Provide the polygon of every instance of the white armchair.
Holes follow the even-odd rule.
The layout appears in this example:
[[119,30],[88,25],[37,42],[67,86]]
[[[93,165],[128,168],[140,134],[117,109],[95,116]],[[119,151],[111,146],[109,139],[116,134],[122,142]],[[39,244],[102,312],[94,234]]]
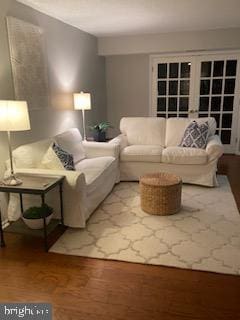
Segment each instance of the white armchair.
[[[71,129],[66,132],[49,139],[22,146],[13,151],[15,171],[23,173],[62,175],[66,177],[63,186],[63,202],[65,215],[64,220],[66,225],[72,227],[85,227],[86,221],[99,204],[111,191],[115,183],[119,181],[119,168],[118,164],[119,152],[119,146],[115,144],[88,142],[83,142],[78,129]],[[74,163],[76,171],[69,171],[64,169],[58,170],[44,168],[42,164],[43,157],[51,146],[54,140],[60,145],[63,144],[65,150],[73,154],[75,160],[82,159]],[[8,216],[9,220],[17,220],[20,216],[20,205],[17,195],[11,194],[8,209]],[[54,190],[47,195],[47,199],[48,204],[54,207],[55,215],[59,216],[58,192]],[[24,198],[24,206],[27,207],[33,205],[40,204],[39,197],[25,195]]]

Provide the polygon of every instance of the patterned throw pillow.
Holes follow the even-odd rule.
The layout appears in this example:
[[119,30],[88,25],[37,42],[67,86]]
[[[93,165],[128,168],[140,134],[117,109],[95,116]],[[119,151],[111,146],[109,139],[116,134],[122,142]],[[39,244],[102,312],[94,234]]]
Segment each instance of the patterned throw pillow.
[[199,125],[196,121],[194,121],[189,124],[184,133],[184,135],[181,142],[179,146],[183,147],[198,148],[205,149],[207,144],[207,141],[209,133],[209,127],[208,122]]
[[70,170],[74,171],[75,169],[74,163],[73,156],[64,150],[58,145],[55,143],[53,143],[52,148],[58,157],[62,164],[66,170]]

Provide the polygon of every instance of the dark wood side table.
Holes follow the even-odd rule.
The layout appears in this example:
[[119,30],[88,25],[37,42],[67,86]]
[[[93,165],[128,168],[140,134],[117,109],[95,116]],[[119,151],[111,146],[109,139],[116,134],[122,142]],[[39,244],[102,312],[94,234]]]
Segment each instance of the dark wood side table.
[[[24,210],[23,205],[23,195],[26,194],[37,195],[41,196],[41,201],[43,206],[45,203],[45,195],[51,190],[58,186],[59,188],[59,195],[61,220],[61,224],[64,226],[63,200],[63,192],[62,188],[65,177],[63,176],[47,175],[18,173],[17,176],[24,182],[20,185],[16,186],[11,186],[0,184],[0,192],[15,193],[19,194],[20,200],[21,213],[23,214]],[[45,251],[48,251],[48,235],[46,222],[46,218],[44,215],[43,219],[44,225],[43,231],[44,241],[44,245]],[[4,238],[3,233],[1,220],[0,218],[1,238],[1,246],[5,246]],[[5,229],[7,230],[16,222],[12,222],[10,226]],[[37,229],[32,231],[38,231]]]

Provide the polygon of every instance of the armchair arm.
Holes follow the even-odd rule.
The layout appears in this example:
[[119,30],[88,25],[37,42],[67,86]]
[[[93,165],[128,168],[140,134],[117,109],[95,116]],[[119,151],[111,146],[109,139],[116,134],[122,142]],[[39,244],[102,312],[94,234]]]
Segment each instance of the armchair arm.
[[206,151],[208,155],[208,160],[211,161],[220,158],[224,151],[222,143],[218,135],[214,135],[209,138],[206,148]]
[[119,135],[113,139],[108,142],[111,144],[118,144],[120,146],[120,150],[121,150],[128,146],[128,142],[127,137],[125,134],[121,134]]
[[119,156],[119,145],[115,144],[111,144],[106,142],[93,142],[83,141],[83,145],[87,158],[92,158],[106,156],[111,156],[115,158],[118,158]]

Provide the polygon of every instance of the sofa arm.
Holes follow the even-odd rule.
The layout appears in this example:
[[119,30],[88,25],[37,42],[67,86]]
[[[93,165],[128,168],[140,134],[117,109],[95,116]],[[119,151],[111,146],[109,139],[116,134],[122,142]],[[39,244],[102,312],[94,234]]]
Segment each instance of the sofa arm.
[[120,150],[121,150],[128,146],[128,142],[127,137],[125,134],[121,134],[109,141],[110,144],[116,144],[120,146]]
[[118,158],[119,156],[119,145],[115,144],[111,144],[106,142],[93,142],[83,141],[83,145],[85,153],[87,158],[92,158],[106,156],[111,156],[115,158]]
[[208,155],[208,160],[211,161],[215,160],[216,159],[220,158],[224,151],[222,143],[218,135],[214,135],[209,138],[206,148],[206,151]]
[[[65,176],[65,180],[67,184],[73,188],[74,188],[79,184],[85,185],[85,178],[84,173],[80,171],[60,170],[45,169],[37,168],[32,168],[28,169],[24,168],[15,168],[15,173],[37,174],[48,175],[58,175]],[[9,172],[7,172],[6,171],[5,176],[7,176]]]

